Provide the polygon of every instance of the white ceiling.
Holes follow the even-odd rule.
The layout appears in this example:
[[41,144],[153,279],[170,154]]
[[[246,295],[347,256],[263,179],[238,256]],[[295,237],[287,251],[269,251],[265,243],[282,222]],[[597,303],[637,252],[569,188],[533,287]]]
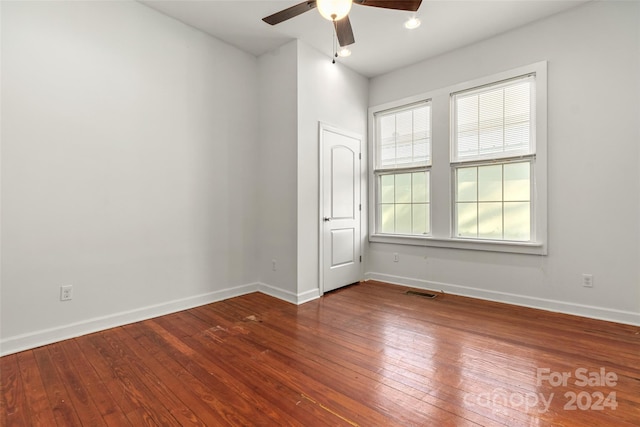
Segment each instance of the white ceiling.
[[[500,0],[496,1],[478,0],[424,0],[416,15],[423,22],[419,28],[411,31],[404,28],[403,24],[413,13],[365,6],[354,4],[350,16],[356,42],[351,48],[352,56],[338,60],[364,76],[373,77],[490,37],[579,5],[589,0]],[[138,0],[150,7],[199,29],[240,49],[258,56],[297,38],[321,51],[326,53],[329,61],[332,53],[333,28],[331,23],[321,17],[315,9],[273,27],[263,22],[261,18],[303,1],[301,0]]]

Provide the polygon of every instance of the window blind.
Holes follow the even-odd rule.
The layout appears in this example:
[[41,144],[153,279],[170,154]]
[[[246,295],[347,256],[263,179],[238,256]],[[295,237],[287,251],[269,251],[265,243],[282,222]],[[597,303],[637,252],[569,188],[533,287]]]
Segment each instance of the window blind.
[[453,117],[452,142],[452,162],[460,162],[504,158],[534,154],[535,150],[534,144],[535,114],[534,97],[535,75],[529,75],[492,85],[452,94]]
[[401,168],[423,167],[431,164],[431,102],[423,102],[406,108],[378,113],[375,120],[377,128],[375,170],[393,170]]

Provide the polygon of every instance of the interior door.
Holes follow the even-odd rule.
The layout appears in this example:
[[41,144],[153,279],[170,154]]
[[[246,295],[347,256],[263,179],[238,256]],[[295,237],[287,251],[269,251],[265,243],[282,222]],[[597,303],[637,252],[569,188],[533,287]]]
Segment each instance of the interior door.
[[321,125],[320,131],[321,141],[321,236],[321,268],[322,272],[321,283],[325,292],[359,281],[361,276],[361,243],[360,236],[361,208],[360,201],[361,139],[339,130]]

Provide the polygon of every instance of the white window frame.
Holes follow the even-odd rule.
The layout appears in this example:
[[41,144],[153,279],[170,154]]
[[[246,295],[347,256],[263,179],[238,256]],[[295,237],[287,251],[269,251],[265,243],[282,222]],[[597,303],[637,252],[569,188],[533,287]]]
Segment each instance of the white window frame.
[[[428,161],[423,165],[398,166],[397,164],[393,167],[388,168],[380,167],[376,167],[379,161],[378,156],[377,138],[372,150],[373,164],[372,168],[373,174],[373,183],[372,185],[375,189],[375,193],[372,199],[375,212],[374,216],[377,221],[371,224],[376,231],[381,228],[380,219],[381,214],[380,209],[382,205],[381,200],[381,190],[380,181],[383,176],[389,175],[410,174],[418,172],[423,172],[427,173],[429,177],[428,186],[428,192],[430,196],[430,189],[431,151],[428,155]],[[429,106],[429,114],[431,115],[431,99],[419,99],[418,101],[402,105],[394,108],[376,111],[374,115],[376,134],[379,130],[377,118],[375,116],[379,114],[392,113],[410,110],[425,105]],[[431,235],[431,207],[430,200],[427,202],[429,219],[428,226],[428,232],[422,235],[414,234],[390,233],[384,233],[380,232],[380,235],[391,236],[409,237],[414,236],[422,237]],[[429,130],[429,148],[432,144],[432,139],[431,130]],[[433,117],[429,117],[430,123]],[[413,201],[409,205],[413,206]]]
[[[543,255],[547,255],[547,61],[543,61],[494,74],[418,95],[379,105],[369,108],[369,241],[375,243],[385,243],[498,252]],[[533,224],[531,241],[524,242],[460,238],[454,237],[455,225],[455,182],[451,160],[452,105],[450,101],[451,95],[459,92],[516,78],[534,73],[536,77],[535,104],[535,145],[534,172],[531,176],[532,184],[531,199],[532,209],[531,220]],[[431,234],[427,236],[410,235],[385,235],[376,233],[376,185],[374,173],[375,137],[375,114],[382,111],[398,108],[427,99],[431,100],[432,118],[430,184]]]

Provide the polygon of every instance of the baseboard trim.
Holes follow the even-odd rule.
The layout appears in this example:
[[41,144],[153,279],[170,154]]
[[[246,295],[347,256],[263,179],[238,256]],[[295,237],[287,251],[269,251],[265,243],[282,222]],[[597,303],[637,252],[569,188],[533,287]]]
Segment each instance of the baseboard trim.
[[157,317],[255,292],[260,292],[293,304],[298,305],[319,298],[320,294],[318,289],[297,294],[268,285],[264,283],[257,282],[177,300],[105,316],[93,318],[88,320],[11,337],[0,339],[0,357],[68,339]]
[[364,275],[367,280],[376,280],[392,284],[407,286],[434,291],[443,291],[451,294],[510,304],[596,319],[640,326],[640,313],[612,309],[564,302],[560,301],[480,289],[465,286],[392,275],[374,272],[369,272]]
[[258,291],[293,304],[298,305],[311,301],[320,297],[319,289],[316,289],[298,294],[285,290],[263,283],[258,283]]
[[128,311],[116,313],[111,315],[93,318],[88,320],[7,338],[0,340],[0,356],[16,353],[22,351],[100,331],[165,315],[258,291],[259,283],[252,283],[208,293]]
[[305,292],[298,294],[297,299],[297,304],[300,305],[313,300],[320,298],[320,290],[318,289],[313,289],[313,290]]

